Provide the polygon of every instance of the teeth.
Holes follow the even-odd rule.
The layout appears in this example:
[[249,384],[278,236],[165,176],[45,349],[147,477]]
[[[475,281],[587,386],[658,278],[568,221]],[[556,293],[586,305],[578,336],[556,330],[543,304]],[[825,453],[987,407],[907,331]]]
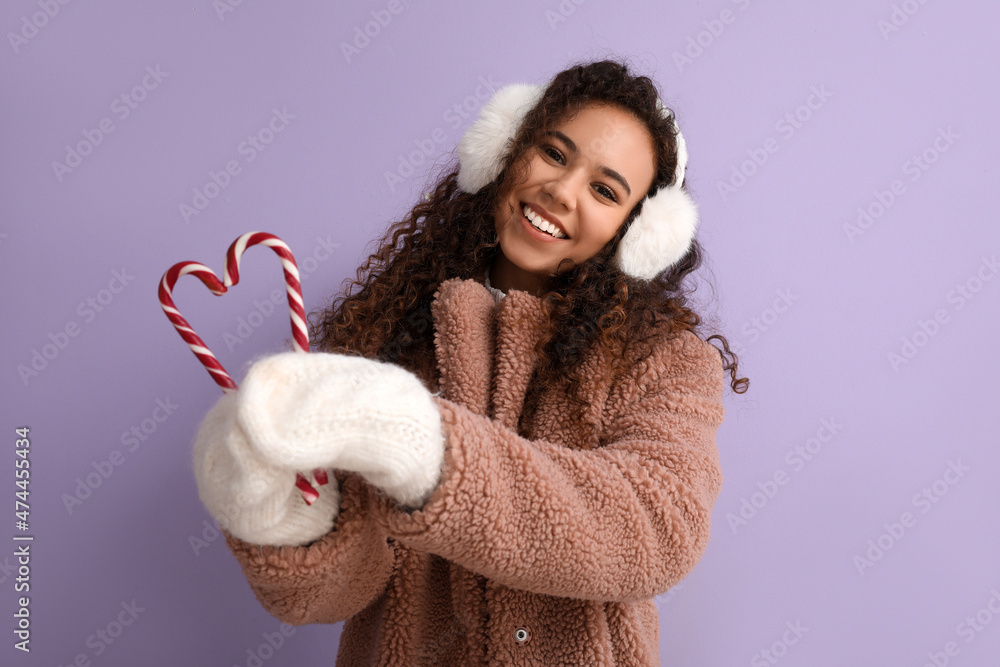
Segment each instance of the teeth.
[[547,221],[527,206],[523,206],[523,211],[524,215],[531,223],[535,227],[551,235],[556,238],[567,238],[567,236],[557,227]]

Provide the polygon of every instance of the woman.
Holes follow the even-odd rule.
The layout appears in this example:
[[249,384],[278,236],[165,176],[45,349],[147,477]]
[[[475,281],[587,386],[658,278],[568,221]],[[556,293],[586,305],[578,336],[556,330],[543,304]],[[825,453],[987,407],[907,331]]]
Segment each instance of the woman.
[[[430,195],[388,231],[354,294],[339,298],[311,324],[315,354],[276,354],[253,363],[238,392],[224,396],[205,418],[195,442],[195,469],[202,501],[219,522],[259,601],[274,617],[293,624],[345,622],[336,664],[439,665],[658,665],[658,617],[653,600],[688,574],[706,549],[711,514],[722,480],[714,436],[723,419],[724,370],[729,370],[734,391],[747,390],[724,338],[725,355],[693,332],[701,320],[687,305],[681,279],[700,265],[694,205],[682,188],[687,155],[682,137],[648,77],[635,77],[620,63],[603,61],[569,68],[544,87],[514,84],[498,91],[460,142],[458,169],[445,174]],[[294,486],[296,472],[330,468],[334,474],[308,506]]]

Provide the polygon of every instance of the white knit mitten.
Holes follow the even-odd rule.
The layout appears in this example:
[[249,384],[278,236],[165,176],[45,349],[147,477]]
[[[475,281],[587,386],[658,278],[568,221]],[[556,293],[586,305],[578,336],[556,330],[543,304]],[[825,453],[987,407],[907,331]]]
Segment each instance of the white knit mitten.
[[405,507],[422,507],[439,482],[445,446],[440,414],[429,393],[417,376],[398,366],[357,356],[328,353],[301,354],[289,351],[260,360],[251,367],[239,390],[242,395],[236,418],[265,460],[295,469],[332,468],[356,472]]
[[331,531],[339,511],[340,497],[337,480],[331,475],[326,485],[314,485],[320,495],[311,505],[307,505],[295,483],[296,469],[270,463],[254,450],[236,418],[239,403],[243,397],[241,389],[236,392],[223,395],[206,416],[198,431],[194,447],[194,470],[201,500],[211,515],[233,535],[250,543],[272,545],[305,545],[318,539]]

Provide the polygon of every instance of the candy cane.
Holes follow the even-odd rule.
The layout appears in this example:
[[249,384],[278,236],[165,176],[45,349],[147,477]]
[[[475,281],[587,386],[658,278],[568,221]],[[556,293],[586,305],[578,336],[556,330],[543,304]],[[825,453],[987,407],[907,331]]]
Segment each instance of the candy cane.
[[[162,309],[177,331],[225,394],[236,391],[237,387],[231,377],[208,347],[192,328],[176,307],[172,297],[172,291],[177,280],[184,275],[191,274],[198,278],[215,296],[220,296],[239,282],[239,265],[244,251],[257,244],[269,247],[281,258],[286,284],[294,346],[297,352],[308,352],[309,344],[298,268],[290,248],[276,236],[263,232],[249,232],[236,239],[227,250],[225,276],[221,282],[212,270],[200,263],[189,261],[177,263],[165,272],[159,286],[158,294]],[[306,503],[310,505],[319,497],[317,491],[301,473],[297,473],[295,484],[302,494]],[[318,485],[325,485],[329,481],[325,470],[317,468],[312,473]]]
[[260,244],[271,248],[281,259],[285,278],[295,350],[299,352],[308,352],[309,345],[301,287],[297,265],[289,247],[276,236],[263,232],[250,232],[240,237],[233,242],[227,252],[227,257],[224,286],[229,287],[237,284],[239,277],[239,266],[243,252],[251,246]]
[[217,296],[223,295],[227,289],[212,270],[202,264],[191,261],[176,263],[163,275],[158,292],[162,309],[177,331],[209,373],[215,382],[220,385],[226,394],[236,390],[236,384],[218,360],[177,309],[172,298],[173,287],[180,276],[191,274],[200,279],[211,292]]

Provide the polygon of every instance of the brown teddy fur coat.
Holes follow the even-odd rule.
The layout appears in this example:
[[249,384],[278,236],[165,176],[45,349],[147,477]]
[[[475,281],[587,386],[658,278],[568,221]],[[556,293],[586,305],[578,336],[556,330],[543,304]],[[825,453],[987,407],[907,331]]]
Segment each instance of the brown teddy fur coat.
[[658,614],[653,598],[674,586],[694,568],[708,545],[711,515],[722,481],[715,436],[723,418],[724,374],[719,350],[687,331],[657,346],[647,360],[614,381],[608,359],[591,354],[585,389],[594,409],[574,418],[564,392],[544,392],[524,437],[517,433],[526,390],[534,369],[533,347],[549,314],[543,300],[515,289],[497,303],[481,282],[453,278],[441,284],[432,304],[437,368],[435,400],[447,439],[441,482],[423,508],[408,513],[356,474],[334,471],[341,490],[341,509],[332,532],[308,546],[259,546],[225,535],[262,607],[281,621],[297,625],[344,621],[336,665],[658,665]]

